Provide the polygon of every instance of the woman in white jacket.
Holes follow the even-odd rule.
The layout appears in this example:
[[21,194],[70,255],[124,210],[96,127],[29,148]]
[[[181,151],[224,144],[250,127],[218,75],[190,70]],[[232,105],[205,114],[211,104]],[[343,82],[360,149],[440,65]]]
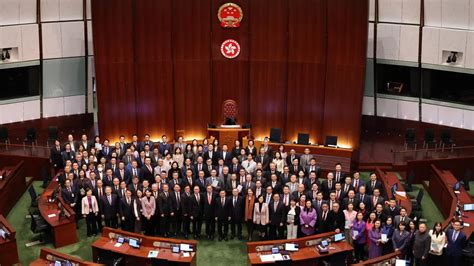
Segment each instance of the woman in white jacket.
[[82,205],[82,214],[85,219],[86,219],[87,229],[87,236],[96,235],[97,233],[97,224],[96,219],[99,210],[97,201],[94,195],[92,195],[92,191],[93,190],[89,189],[86,192],[86,196],[82,198],[81,207]]
[[443,261],[442,257],[443,253],[443,249],[446,243],[447,243],[446,234],[442,229],[442,225],[440,222],[436,222],[434,225],[433,229],[429,231],[429,234],[431,238],[431,245],[429,253],[430,266],[433,265],[443,265]]

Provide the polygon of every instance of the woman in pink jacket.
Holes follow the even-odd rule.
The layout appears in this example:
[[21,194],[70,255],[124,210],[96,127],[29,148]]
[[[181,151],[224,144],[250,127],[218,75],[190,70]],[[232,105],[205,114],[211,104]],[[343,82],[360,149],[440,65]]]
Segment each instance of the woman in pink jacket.
[[152,197],[152,193],[150,189],[145,192],[145,198],[144,196],[141,200],[143,218],[143,226],[145,231],[145,235],[152,236],[154,231],[153,226],[153,221],[152,217],[155,213],[156,208],[155,203],[155,199],[153,195]]

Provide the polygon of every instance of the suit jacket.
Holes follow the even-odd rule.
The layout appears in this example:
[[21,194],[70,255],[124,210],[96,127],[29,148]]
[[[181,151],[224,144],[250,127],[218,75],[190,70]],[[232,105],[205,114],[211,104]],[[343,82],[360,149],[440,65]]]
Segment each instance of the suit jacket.
[[255,160],[258,164],[258,162],[262,163],[262,165],[264,170],[268,170],[269,169],[269,165],[271,161],[271,158],[267,155],[269,154],[264,154],[263,158],[262,160],[262,156],[260,154],[256,156]]
[[164,192],[159,193],[158,200],[158,204],[159,214],[161,215],[165,215],[165,216],[169,215],[172,210],[172,204],[171,193],[169,190],[168,195],[167,197]]
[[127,203],[127,201],[126,197],[124,197],[118,202],[120,202],[119,207],[119,212],[121,217],[125,217],[126,220],[133,220],[134,216],[133,201],[132,197],[130,200],[130,204]]
[[224,204],[222,204],[222,199],[219,197],[217,197],[214,204],[215,212],[215,217],[220,221],[227,221],[230,216],[231,218],[231,212],[232,204],[230,199],[228,198],[224,198]]
[[102,213],[106,219],[110,219],[115,217],[117,214],[119,210],[118,201],[118,197],[112,193],[111,197],[111,201],[109,204],[108,196],[104,194],[101,200],[100,201],[101,208]]
[[[399,228],[398,227],[401,221],[401,217],[400,215],[396,215],[393,221],[395,228]],[[408,216],[405,216],[404,221],[407,228],[408,228],[408,225],[411,220]]]
[[293,158],[290,154],[288,154],[286,160],[287,164],[286,165],[290,166],[291,169],[291,167],[294,159],[299,159],[299,156],[295,154]]
[[404,232],[400,234],[400,233],[399,229],[395,229],[394,233],[392,235],[392,240],[393,248],[396,249],[398,248],[401,252],[403,254],[405,254],[409,245],[410,237],[410,233],[406,231],[402,231]]
[[269,212],[270,222],[272,226],[280,226],[280,223],[284,223],[286,221],[285,212],[285,207],[283,203],[282,202],[278,202],[277,208],[275,210],[275,203],[272,201],[269,205]]
[[356,193],[357,193],[360,187],[360,186],[364,186],[365,184],[365,182],[359,178],[359,180],[357,185],[356,187],[356,183],[354,179],[352,181],[352,185]]
[[218,158],[224,160],[224,165],[229,166],[232,164],[232,155],[230,151],[227,151],[225,155],[225,157],[223,151],[220,151],[218,154]]
[[318,231],[318,233],[324,233],[332,231],[333,225],[333,221],[330,214],[333,212],[328,210],[326,216],[326,220],[323,219],[323,214],[325,214],[321,211],[317,213],[318,216],[317,221],[318,227],[317,225]]
[[117,168],[114,174],[114,175],[122,181],[125,181],[127,185],[128,184],[130,183],[132,178],[132,174],[131,171],[130,171],[126,169],[127,168],[123,169],[123,174],[122,176],[121,172],[119,168]]
[[242,222],[243,220],[244,212],[245,208],[244,203],[244,199],[240,196],[238,196],[237,195],[235,205],[234,202],[234,197],[232,196],[229,197],[231,212],[231,220],[235,222]]
[[374,195],[373,194],[374,189],[379,189],[382,194],[383,190],[383,186],[381,182],[382,181],[376,180],[375,184],[376,185],[372,187],[372,182],[370,181],[366,183],[366,193],[370,195]]
[[299,159],[300,166],[302,166],[305,170],[307,166],[309,166],[310,161],[313,157],[313,155],[311,154],[304,154],[300,156],[300,161]]
[[210,202],[209,200],[207,191],[204,195],[203,193],[204,200],[203,201],[204,208],[203,206],[204,217],[207,219],[214,219],[215,217],[215,201],[217,197],[217,193],[213,192],[211,193]]
[[330,186],[328,180],[324,180],[321,185],[321,189],[323,193],[323,197],[328,200],[330,192],[334,190],[335,188],[335,183],[337,183],[333,180],[332,179],[332,183]]
[[334,181],[341,183],[343,183],[345,178],[345,173],[341,171],[339,176],[339,180],[338,178],[337,180],[336,173],[337,172],[333,171]]
[[267,225],[269,222],[269,212],[268,205],[265,203],[262,204],[262,208],[260,209],[258,201],[254,206],[253,218],[253,222],[256,224],[261,225]]
[[[296,206],[295,209],[295,214],[296,212],[294,219],[294,225],[300,225],[300,220],[301,208],[298,206]],[[285,214],[287,222],[288,223],[287,215],[291,208],[291,206],[286,206],[285,209]]]
[[204,208],[204,198],[203,194],[200,194],[199,197],[199,202],[198,200],[195,194],[196,193],[194,193],[190,195],[190,216],[192,216],[195,218],[193,219],[198,219],[202,217]]
[[160,154],[163,155],[164,155],[164,154],[166,150],[171,153],[172,152],[171,145],[169,143],[163,144],[165,143],[161,142],[158,145],[158,149]]
[[[321,170],[320,166],[318,166],[316,165],[313,170],[314,172],[315,170],[317,179],[317,181],[320,177],[321,179]],[[309,175],[312,171],[312,166],[308,165],[305,168],[306,175]]]
[[69,205],[77,202],[78,195],[77,194],[75,189],[73,188],[71,188],[71,192],[68,191],[67,188],[63,188],[61,192],[61,195],[66,204],[70,204]]
[[228,183],[227,182],[225,186],[225,190],[227,194],[227,195],[231,195],[232,194],[232,190],[235,188],[237,188],[240,184],[239,180],[235,180],[235,186],[234,188],[233,183],[234,182],[230,181]]
[[186,193],[182,193],[181,196],[181,204],[180,209],[181,207],[181,212],[182,216],[187,216],[188,218],[191,210],[191,194],[187,195]]
[[345,223],[345,217],[343,212],[341,211],[340,211],[336,213],[334,211],[330,211],[328,215],[329,225],[330,232],[335,230],[339,228],[342,233],[344,231]]
[[209,159],[213,160],[212,161],[212,165],[214,165],[214,166],[218,164],[218,160],[219,156],[217,153],[218,152],[212,151],[214,152],[207,151],[209,152],[205,152],[203,157],[206,162]]
[[[362,197],[363,196],[359,193],[356,194],[356,199],[358,199],[360,204],[360,202],[363,202],[365,205],[367,210],[370,212],[372,203],[371,202],[372,200],[370,195],[366,194]],[[397,228],[398,226],[399,225],[394,226]]]
[[145,197],[141,198],[141,200],[142,214],[145,216],[151,216],[155,215],[156,209],[156,199],[152,196],[149,198]]
[[175,213],[175,215],[176,217],[176,213],[177,213],[182,210],[182,206],[181,201],[182,201],[182,197],[180,192],[178,192],[179,194],[179,198],[175,191],[171,191],[170,193],[171,203],[171,212]]
[[459,233],[456,239],[457,240],[453,240],[454,229],[450,228],[447,232],[447,243],[446,254],[447,256],[460,257],[462,256],[462,250],[464,247],[466,243],[466,236],[462,230]]
[[[349,204],[350,200],[347,196],[346,198],[343,199],[341,203],[342,205],[342,209],[346,209],[348,204]],[[358,197],[354,197],[353,201],[352,202],[355,210],[358,210],[359,209],[359,205],[360,201],[356,198]]]
[[128,189],[131,190],[132,194],[132,196],[134,196],[135,197],[137,193],[137,191],[141,189],[141,184],[138,183],[136,187],[136,189],[133,183],[132,183],[128,185]]
[[386,215],[392,217],[392,219],[396,218],[394,217],[400,214],[400,207],[396,206],[395,206],[393,210],[389,207],[391,206],[387,206],[385,209],[385,211]]
[[298,174],[300,171],[304,171],[304,168],[299,165],[296,168],[296,170],[294,165],[289,165],[289,170],[290,174],[293,174],[298,176]]
[[110,147],[103,147],[101,151],[99,152],[99,156],[100,158],[104,157],[108,160],[106,161],[110,161],[112,152],[112,147],[108,146]]
[[88,199],[88,197],[87,196],[82,198],[81,205],[82,214],[85,215],[89,214],[92,210],[93,213],[98,213],[99,211],[98,204],[95,196],[91,196],[92,209],[90,209]]
[[154,183],[154,176],[153,169],[152,167],[151,172],[146,166],[142,166],[141,170],[140,171],[140,179],[141,181],[146,180],[148,180],[150,184]]
[[145,145],[148,144],[150,147],[150,151],[152,151],[154,147],[154,143],[151,141],[146,141],[148,142],[142,141],[144,142],[140,142],[139,145],[138,143],[139,147],[137,147],[139,152],[143,151],[145,149]]
[[241,167],[241,166],[238,162],[236,165],[230,164],[229,167],[229,173],[233,174],[234,173],[238,175],[239,175]]
[[59,151],[55,146],[51,148],[50,153],[50,158],[52,163],[54,167],[61,168],[63,167],[63,158],[61,153],[61,149],[59,146]]
[[65,165],[65,163],[68,159],[69,160],[73,161],[75,158],[75,152],[71,150],[70,152],[63,151],[61,152],[62,160],[62,164]]
[[[216,177],[216,179],[218,182],[217,186],[213,188],[215,189],[213,190],[219,191],[224,188],[225,188],[223,180],[219,179],[221,178]],[[208,177],[206,180],[206,187],[207,185],[211,185],[213,184],[212,177]]]

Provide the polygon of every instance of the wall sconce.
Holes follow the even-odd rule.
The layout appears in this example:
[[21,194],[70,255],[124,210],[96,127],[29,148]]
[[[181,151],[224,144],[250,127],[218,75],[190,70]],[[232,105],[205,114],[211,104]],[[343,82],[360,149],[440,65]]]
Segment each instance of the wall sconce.
[[9,60],[10,58],[10,53],[9,51],[13,49],[11,48],[3,48],[2,50],[1,59],[2,61]]
[[457,59],[457,52],[452,51],[450,55],[448,57],[446,63],[456,63]]

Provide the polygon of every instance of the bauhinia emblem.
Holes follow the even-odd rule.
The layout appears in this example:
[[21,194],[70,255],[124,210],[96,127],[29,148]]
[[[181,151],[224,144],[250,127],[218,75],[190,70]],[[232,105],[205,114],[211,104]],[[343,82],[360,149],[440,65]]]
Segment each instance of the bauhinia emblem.
[[236,4],[232,3],[226,3],[221,6],[218,11],[218,17],[222,27],[229,28],[236,28],[240,26],[240,23],[243,17],[243,13],[241,7]]
[[236,58],[240,53],[240,44],[236,41],[232,39],[227,39],[229,40],[224,41],[221,46],[221,52],[224,57],[231,59]]

